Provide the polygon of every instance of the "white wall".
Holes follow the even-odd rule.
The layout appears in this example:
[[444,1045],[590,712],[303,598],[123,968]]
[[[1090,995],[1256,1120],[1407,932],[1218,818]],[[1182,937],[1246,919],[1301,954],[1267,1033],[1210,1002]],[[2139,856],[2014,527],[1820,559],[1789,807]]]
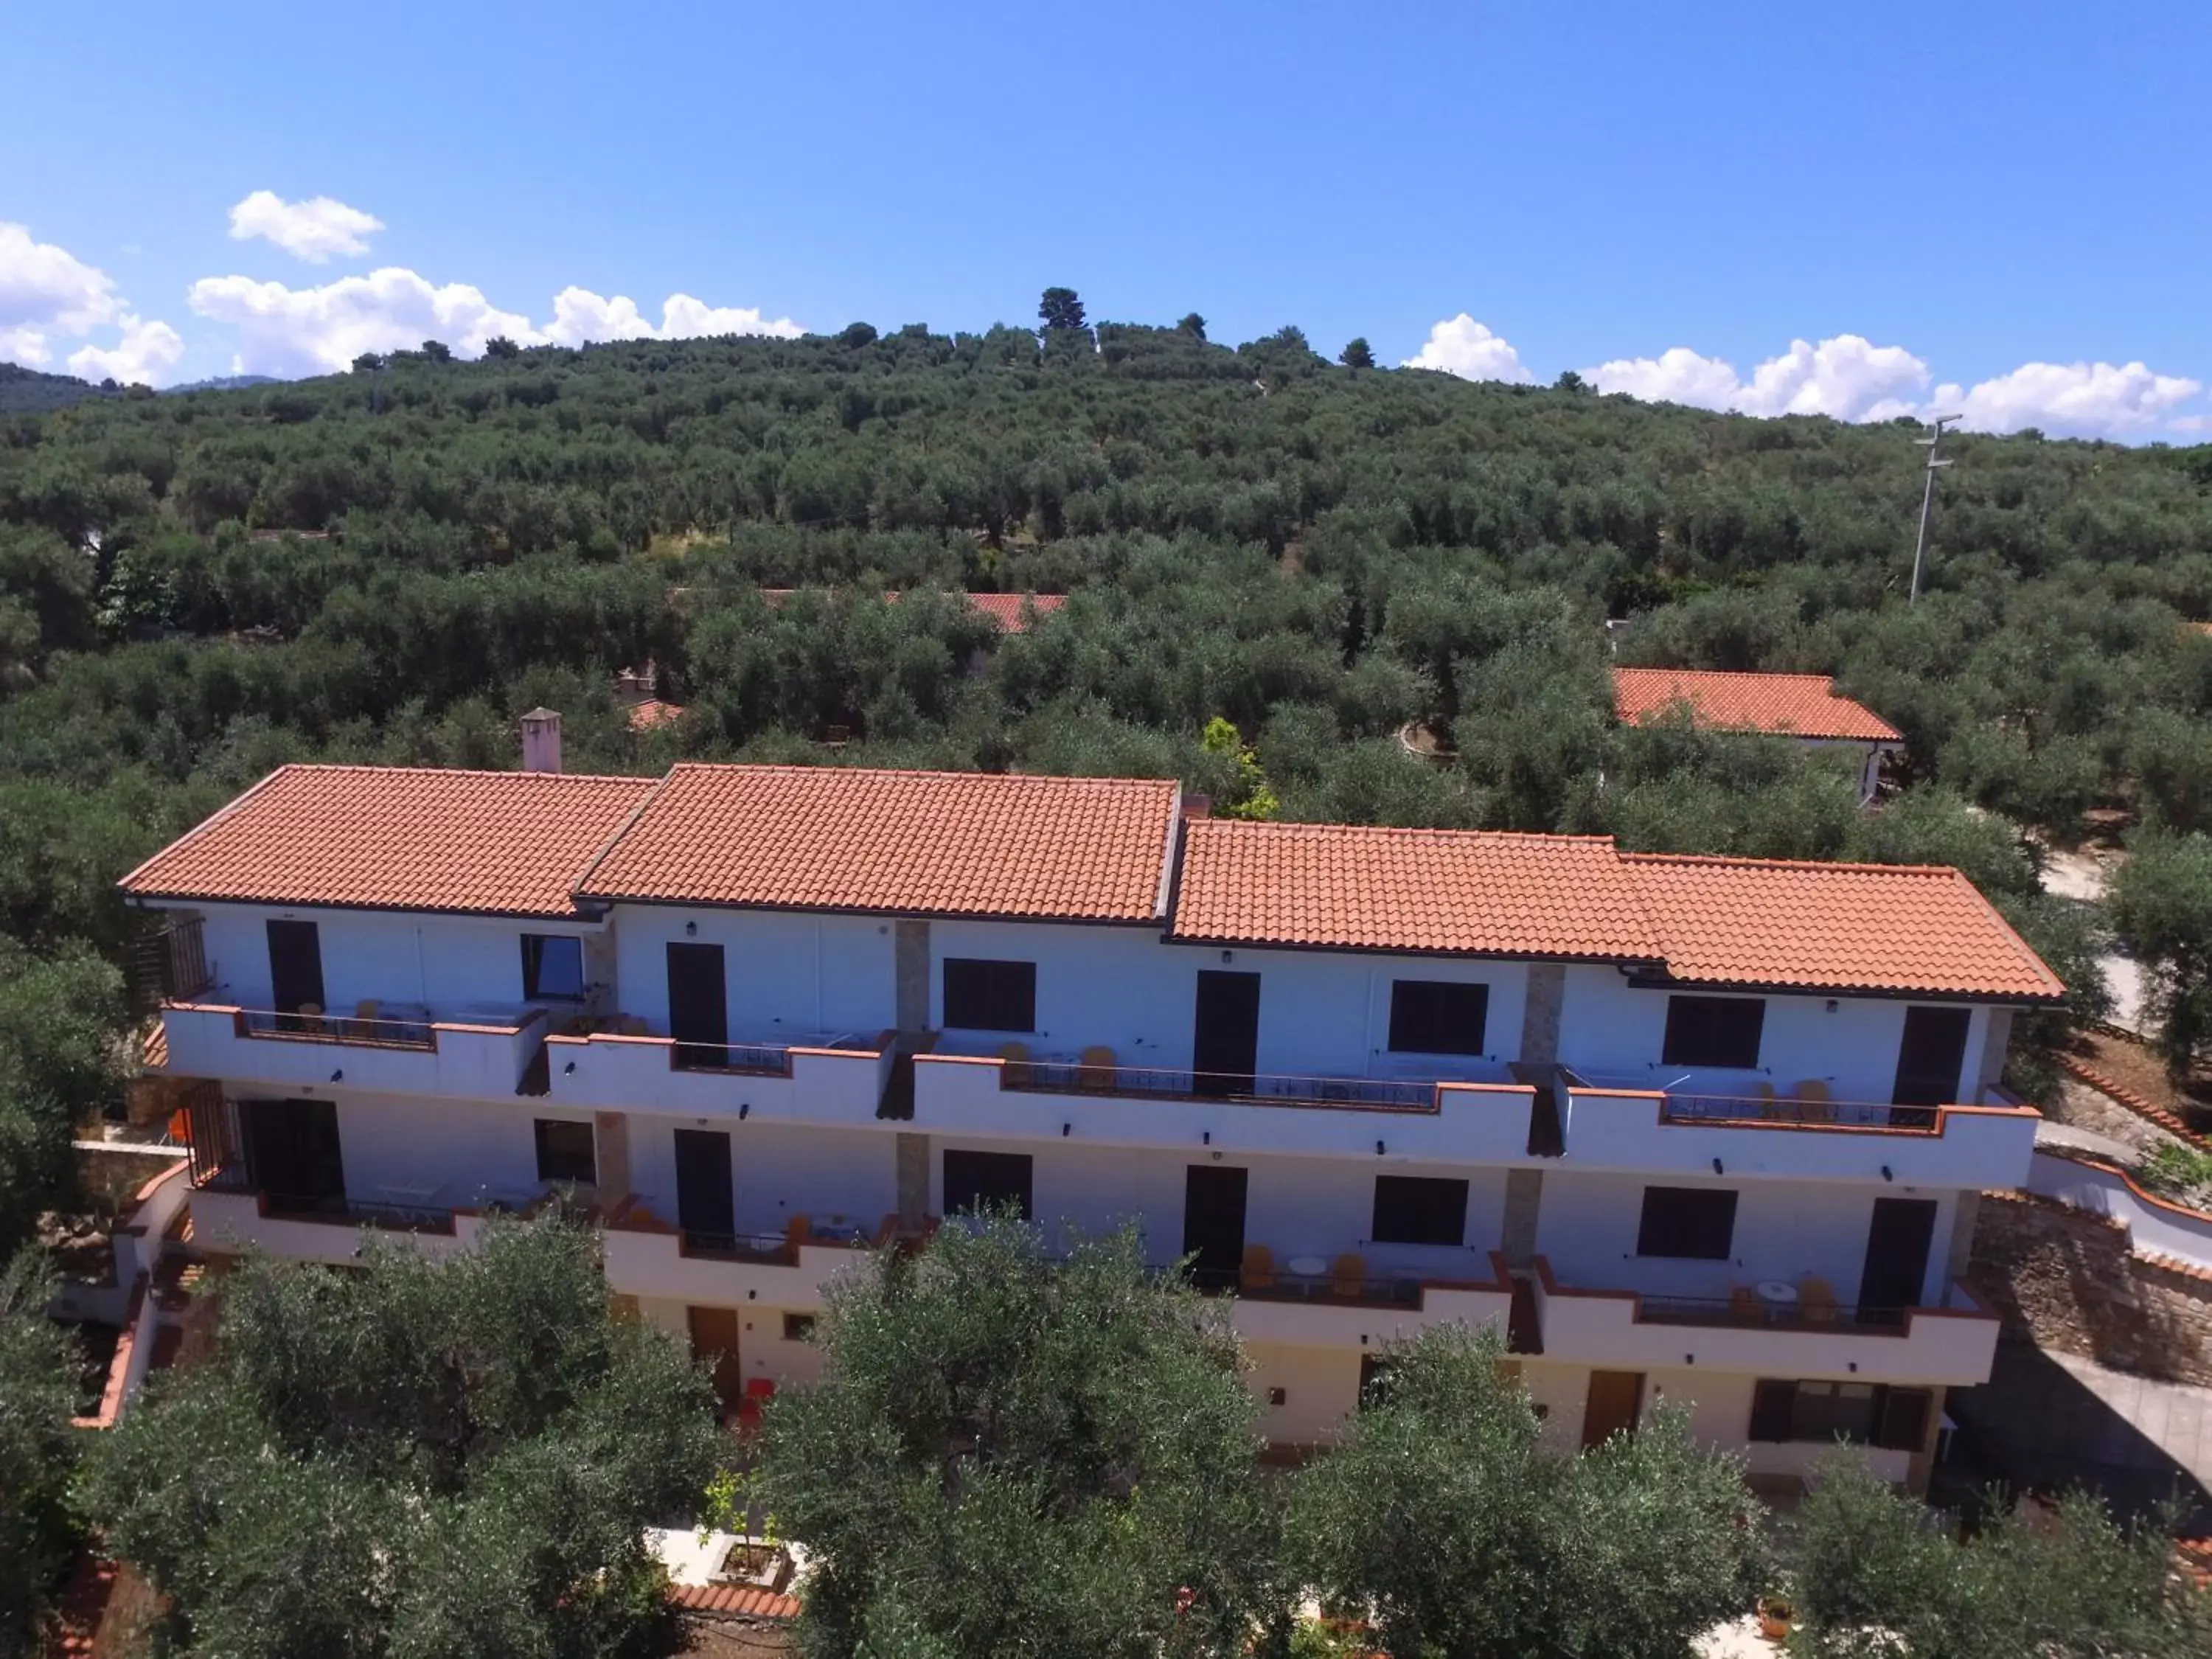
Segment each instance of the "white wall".
[[[1518,963],[1241,948],[1229,951],[1163,943],[1155,929],[938,921],[931,926],[933,1023],[942,1023],[942,963],[947,957],[1036,961],[1038,1025],[1031,1047],[1042,1052],[1074,1053],[1093,1044],[1111,1048],[1121,1066],[1188,1069],[1192,1062],[1197,974],[1206,969],[1261,974],[1258,1069],[1263,1073],[1358,1077],[1392,1074],[1386,1057],[1392,980],[1398,978],[1483,983],[1490,987],[1485,1046],[1502,1060],[1518,1056],[1528,969]],[[984,1046],[994,1047],[1006,1034],[992,1033]]]
[[[504,1103],[478,1103],[324,1090],[319,1095],[335,1095],[348,1196],[362,1202],[428,1203],[444,1207],[471,1207],[489,1197],[514,1200],[535,1195],[544,1188],[538,1177],[534,1121],[538,1117],[564,1118],[589,1124],[590,1115],[562,1111],[520,1097]],[[440,1188],[428,1201],[380,1191],[386,1185],[412,1187],[429,1184]]]
[[[1808,1078],[1826,1080],[1836,1099],[1880,1102],[1891,1098],[1907,1006],[1918,1005],[1892,999],[1836,999],[1836,1012],[1829,1013],[1826,997],[1766,996],[1759,1056],[1760,1068],[1780,1094]],[[1622,974],[1611,966],[1573,965],[1566,969],[1559,1054],[1565,1063],[1621,1082],[1642,1073],[1653,1079],[1641,1086],[1657,1088],[1683,1069],[1661,1067],[1669,991],[1634,988]],[[1970,1091],[1970,1070],[1980,1054],[1990,1015],[1986,1006],[1972,1007],[1960,1087]],[[1723,995],[1689,986],[1677,994]]]
[[[1943,1299],[1948,1245],[1955,1212],[1955,1192],[1945,1189],[1771,1182],[1731,1182],[1677,1176],[1652,1181],[1640,1176],[1559,1171],[1545,1174],[1536,1246],[1564,1287],[1631,1290],[1657,1295],[1726,1297],[1731,1285],[1815,1273],[1829,1280],[1842,1304],[1856,1301],[1874,1202],[1881,1197],[1931,1199],[1939,1204],[1921,1304],[1933,1306]],[[1734,1189],[1738,1194],[1732,1260],[1725,1261],[1638,1257],[1635,1253],[1646,1184]]]
[[208,999],[264,1011],[273,1006],[266,924],[272,918],[313,921],[319,930],[326,1010],[349,1013],[362,1000],[426,1004],[442,1017],[473,1004],[515,1006],[524,1001],[520,938],[526,933],[590,934],[585,925],[500,918],[303,908],[214,905],[202,907],[204,945],[216,989]]
[[[1495,1167],[1334,1160],[1256,1155],[1224,1158],[1221,1166],[1248,1169],[1246,1242],[1269,1246],[1279,1265],[1291,1255],[1360,1253],[1371,1273],[1417,1269],[1434,1278],[1487,1279],[1492,1275],[1489,1255],[1502,1241],[1506,1171]],[[1163,1266],[1182,1253],[1186,1170],[1194,1164],[1213,1165],[1202,1149],[1146,1150],[1068,1146],[946,1136],[931,1138],[931,1207],[938,1214],[943,1208],[943,1157],[947,1150],[1018,1152],[1032,1155],[1032,1208],[1039,1222],[1097,1234],[1132,1218],[1140,1221],[1149,1261]],[[1376,1175],[1465,1178],[1469,1184],[1465,1243],[1454,1248],[1370,1242]]]
[[881,918],[623,904],[610,915],[617,941],[622,1012],[643,1018],[654,1034],[668,1034],[666,945],[672,942],[722,945],[732,1041],[771,1042],[783,1036],[852,1034],[872,1037],[896,1024],[892,923]]
[[730,1133],[738,1231],[781,1233],[791,1216],[803,1214],[821,1221],[841,1213],[871,1232],[896,1207],[895,1136],[884,1132],[827,1129],[771,1122],[699,1120],[632,1114],[629,1125],[632,1188],[663,1220],[678,1220],[674,1130],[707,1128]]

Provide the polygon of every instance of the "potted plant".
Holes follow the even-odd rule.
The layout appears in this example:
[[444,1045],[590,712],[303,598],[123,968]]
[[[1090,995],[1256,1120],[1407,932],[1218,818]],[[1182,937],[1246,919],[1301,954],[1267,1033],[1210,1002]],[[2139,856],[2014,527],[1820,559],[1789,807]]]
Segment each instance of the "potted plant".
[[1779,1644],[1787,1638],[1796,1618],[1794,1605],[1786,1595],[1777,1592],[1761,1597],[1756,1606],[1761,1635],[1767,1640]]

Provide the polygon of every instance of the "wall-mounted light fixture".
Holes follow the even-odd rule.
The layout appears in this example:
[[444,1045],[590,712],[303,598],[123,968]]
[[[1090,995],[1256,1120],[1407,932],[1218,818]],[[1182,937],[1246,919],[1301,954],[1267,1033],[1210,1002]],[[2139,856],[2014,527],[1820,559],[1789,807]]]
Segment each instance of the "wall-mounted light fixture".
[[1711,1160],[1711,1166],[1715,1176],[1721,1176],[1724,1174],[1724,1168],[1722,1159],[1717,1157]]
[[1211,1146],[1211,1134],[1210,1130],[1202,1132],[1201,1139],[1203,1145]]
[[563,1075],[573,1075],[576,1070],[576,1062],[573,1060],[567,1062],[563,1068]]
[[1881,1171],[1882,1177],[1886,1182],[1894,1182],[1893,1173],[1891,1167],[1886,1164],[1881,1167]]
[[342,1081],[343,1077],[343,1068],[333,1070],[330,1080],[332,1084]]
[[1072,1124],[1064,1121],[1061,1133],[1063,1138],[1068,1138],[1072,1132]]
[[738,1115],[740,1121],[744,1121],[749,1116],[750,1109],[750,1103],[741,1103],[739,1107]]
[[686,921],[684,927],[684,932],[687,936],[696,936],[698,931],[696,921]]
[[1828,999],[1825,1004],[1825,1012],[1831,1014],[1838,1013],[1839,1007],[1839,1004],[1837,999]]
[[1234,958],[1234,951],[1224,948],[1220,953],[1220,960],[1225,963],[1232,962]]
[[1377,1139],[1376,1143],[1376,1152],[1378,1157],[1385,1156],[1386,1149],[1384,1140]]

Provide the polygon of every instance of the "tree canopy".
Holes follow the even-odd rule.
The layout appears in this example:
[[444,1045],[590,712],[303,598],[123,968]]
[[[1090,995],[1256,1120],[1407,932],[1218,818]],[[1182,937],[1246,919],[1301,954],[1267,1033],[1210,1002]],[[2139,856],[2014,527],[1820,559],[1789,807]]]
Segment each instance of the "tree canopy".
[[245,1656],[581,1655],[633,1652],[664,1615],[659,1569],[643,1545],[642,1526],[689,1522],[718,1455],[710,1389],[672,1341],[611,1312],[590,1232],[553,1218],[488,1225],[479,1249],[438,1261],[404,1248],[368,1247],[358,1271],[256,1259],[222,1282],[214,1352],[204,1362],[151,1378],[145,1396],[92,1451],[85,1499],[115,1553],[174,1599],[179,1632],[193,1651]]
[[43,1650],[40,1641],[58,1576],[75,1540],[76,1523],[66,1497],[76,1456],[76,1342],[72,1335],[46,1316],[47,1306],[57,1288],[53,1275],[36,1253],[27,1249],[0,1263],[0,1656],[27,1656]]

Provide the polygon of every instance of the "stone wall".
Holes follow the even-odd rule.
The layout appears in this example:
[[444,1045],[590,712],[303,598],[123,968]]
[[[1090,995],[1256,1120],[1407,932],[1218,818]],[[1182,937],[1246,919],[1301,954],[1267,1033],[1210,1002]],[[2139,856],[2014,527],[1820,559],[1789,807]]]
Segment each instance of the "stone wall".
[[2041,1347],[2086,1356],[2112,1368],[2169,1380],[2212,1385],[2212,1275],[2134,1254],[2120,1222],[2028,1194],[1992,1193],[1983,1194],[1968,1278],[1974,1290],[2002,1314],[2008,1326],[2024,1331]]

